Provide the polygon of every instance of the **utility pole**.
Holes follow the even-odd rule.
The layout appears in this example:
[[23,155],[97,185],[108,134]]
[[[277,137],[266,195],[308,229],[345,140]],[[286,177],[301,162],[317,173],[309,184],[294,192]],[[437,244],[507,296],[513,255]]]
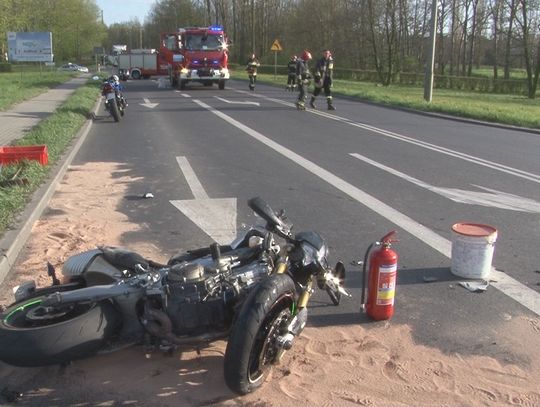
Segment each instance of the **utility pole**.
[[255,53],[255,9],[254,0],[251,0],[251,8],[252,32],[252,53]]
[[432,0],[431,25],[430,46],[428,52],[428,58],[426,62],[426,68],[424,84],[424,99],[428,102],[432,101],[434,69],[434,65],[436,45],[437,16],[437,0]]

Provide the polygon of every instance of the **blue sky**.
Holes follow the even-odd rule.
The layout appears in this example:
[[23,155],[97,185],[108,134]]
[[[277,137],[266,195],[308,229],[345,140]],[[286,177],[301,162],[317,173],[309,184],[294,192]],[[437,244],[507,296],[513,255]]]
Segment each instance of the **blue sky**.
[[126,22],[136,18],[142,23],[156,0],[96,0],[97,5],[103,12],[103,17],[105,25],[110,25],[116,23]]

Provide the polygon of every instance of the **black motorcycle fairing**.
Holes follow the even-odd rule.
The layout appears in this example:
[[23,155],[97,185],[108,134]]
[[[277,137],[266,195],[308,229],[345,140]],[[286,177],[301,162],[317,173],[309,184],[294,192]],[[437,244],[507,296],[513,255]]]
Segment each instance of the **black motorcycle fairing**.
[[292,226],[277,215],[275,211],[260,197],[255,197],[248,200],[248,206],[258,215],[267,222],[267,229],[277,231],[281,233],[286,238],[290,237],[290,230]]
[[300,232],[295,235],[295,240],[301,242],[306,242],[310,244],[312,246],[318,251],[322,249],[326,244],[324,240],[317,232],[311,231],[307,231],[303,232]]
[[291,271],[295,279],[305,285],[310,280],[312,276],[316,275],[323,271],[327,264],[327,245],[324,239],[316,232],[310,231],[300,232],[295,236],[295,243],[293,248],[290,253]]

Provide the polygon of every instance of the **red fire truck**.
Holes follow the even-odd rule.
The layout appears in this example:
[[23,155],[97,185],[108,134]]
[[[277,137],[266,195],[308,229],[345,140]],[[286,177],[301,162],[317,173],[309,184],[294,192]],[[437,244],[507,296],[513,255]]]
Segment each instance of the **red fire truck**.
[[225,82],[230,78],[228,67],[228,40],[222,26],[211,26],[209,27],[200,27],[180,28],[175,34],[162,34],[160,52],[166,52],[171,53],[168,69],[169,77],[172,85],[184,89],[189,82],[198,82],[211,87],[215,82],[221,90],[225,88]]
[[118,68],[134,79],[146,78],[156,75],[167,75],[170,79],[172,85],[184,89],[189,82],[199,82],[207,86],[212,86],[215,82],[220,89],[224,89],[226,80],[230,77],[228,67],[228,40],[222,26],[211,26],[209,27],[199,27],[179,28],[177,32],[161,34],[159,50],[135,50],[118,56]]

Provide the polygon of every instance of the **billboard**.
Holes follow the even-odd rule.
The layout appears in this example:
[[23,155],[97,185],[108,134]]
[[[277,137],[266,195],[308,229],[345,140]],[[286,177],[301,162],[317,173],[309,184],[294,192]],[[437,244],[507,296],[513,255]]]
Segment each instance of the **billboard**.
[[52,43],[52,32],[7,32],[8,52],[8,57],[10,61],[23,62],[53,62]]

